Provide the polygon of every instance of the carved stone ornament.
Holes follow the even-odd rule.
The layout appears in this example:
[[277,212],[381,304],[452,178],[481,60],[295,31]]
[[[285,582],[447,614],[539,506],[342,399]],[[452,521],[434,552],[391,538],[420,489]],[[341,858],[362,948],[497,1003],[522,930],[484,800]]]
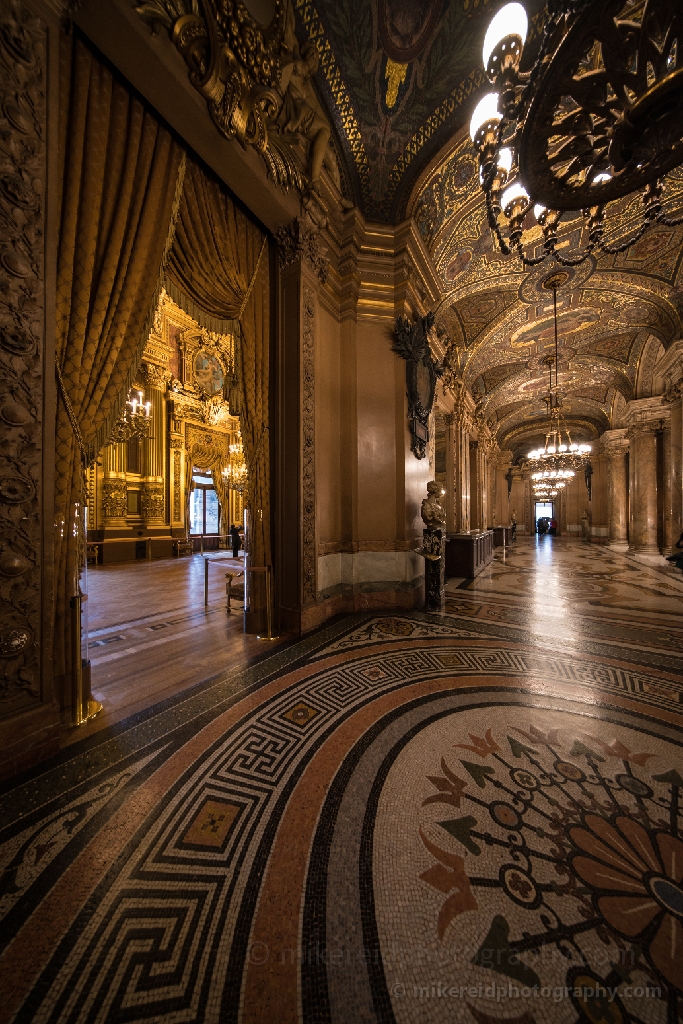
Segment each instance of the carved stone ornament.
[[[254,18],[241,0],[138,0],[136,11],[155,33],[164,28],[187,64],[191,83],[205,99],[209,113],[219,132],[227,139],[235,139],[245,148],[251,145],[263,157],[270,178],[284,189],[294,187],[303,195],[308,192],[323,163],[331,165],[330,174],[338,179],[339,173],[329,146],[329,124],[320,118],[317,101],[307,97],[315,70],[314,58],[299,50],[293,27],[293,13],[289,0],[274,0],[272,22],[265,28]],[[296,154],[303,148],[304,155],[309,146],[308,169]],[[301,111],[299,117],[293,117],[290,108]]]
[[429,437],[428,422],[434,403],[437,380],[442,373],[442,369],[433,358],[427,336],[434,323],[434,313],[431,312],[413,324],[406,317],[399,317],[396,321],[394,351],[406,360],[406,374],[408,405],[408,416],[411,435],[411,449],[418,459],[424,458]]
[[164,494],[164,489],[163,484],[153,483],[144,483],[141,492],[141,514],[143,519],[148,520],[159,520],[163,522],[165,509]]
[[101,505],[102,515],[104,519],[125,519],[127,512],[127,504],[126,483],[124,479],[118,478],[105,478],[102,483],[102,494]]
[[3,244],[0,259],[0,697],[4,713],[13,713],[39,700],[39,651],[41,639],[41,522],[42,396],[44,372],[42,350],[44,307],[44,210],[42,197],[47,193],[46,168],[45,25],[18,0],[8,0],[0,6],[0,217]]
[[278,246],[280,266],[285,267],[299,259],[311,269],[318,277],[320,282],[324,284],[327,278],[329,262],[327,258],[327,249],[320,237],[320,231],[306,218],[298,217],[289,225],[279,229],[276,236]]

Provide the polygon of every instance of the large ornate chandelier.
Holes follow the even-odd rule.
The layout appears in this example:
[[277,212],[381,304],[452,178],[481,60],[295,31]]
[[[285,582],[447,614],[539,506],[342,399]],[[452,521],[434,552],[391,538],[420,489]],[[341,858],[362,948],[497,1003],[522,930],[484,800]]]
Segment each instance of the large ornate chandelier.
[[[504,255],[516,252],[528,267],[550,257],[567,266],[580,264],[594,251],[612,254],[628,250],[653,223],[675,226],[683,221],[666,210],[665,175],[683,162],[683,8],[678,0],[548,0],[540,49],[530,72],[519,71],[528,25],[525,9],[518,3],[508,3],[492,18],[484,42],[483,61],[487,76],[497,90],[482,97],[471,118],[470,133],[479,154],[480,180],[486,199],[488,222]],[[640,192],[642,196],[641,224],[626,238],[606,239],[607,203]],[[588,238],[584,246],[568,254],[558,248],[558,229],[564,213],[570,221],[582,215]],[[544,238],[542,254],[527,258],[522,247],[523,225],[531,208]]]
[[[561,414],[562,396],[559,387],[559,365],[557,309],[557,289],[567,275],[567,271],[561,271],[547,278],[543,283],[543,287],[553,291],[554,355],[548,355],[544,360],[549,370],[548,393],[544,396],[549,416],[549,428],[546,434],[544,447],[529,451],[525,466],[531,471],[535,493],[554,487],[553,494],[566,485],[566,481],[574,476],[577,468],[585,467],[591,451],[591,445],[573,442],[568,427],[564,425]],[[555,371],[553,383],[553,364]]]
[[240,436],[238,442],[229,445],[229,463],[222,469],[222,474],[226,481],[227,486],[231,489],[239,493],[243,493],[245,489],[247,481],[247,470],[243,447]]

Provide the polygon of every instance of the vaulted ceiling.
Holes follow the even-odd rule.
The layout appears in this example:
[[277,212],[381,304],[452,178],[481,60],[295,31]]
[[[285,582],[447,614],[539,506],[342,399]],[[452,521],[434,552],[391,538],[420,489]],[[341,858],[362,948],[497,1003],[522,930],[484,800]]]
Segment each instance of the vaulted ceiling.
[[[542,284],[558,265],[548,262],[529,272],[516,257],[505,258],[495,250],[486,220],[475,155],[466,127],[476,101],[487,88],[481,63],[482,42],[489,21],[505,0],[293,0],[300,43],[312,39],[321,57],[317,85],[337,132],[346,167],[347,187],[368,220],[393,223],[412,215],[435,265],[443,289],[435,323],[455,367],[502,446],[520,454],[543,439],[547,421],[543,395],[548,389],[547,356],[555,351],[551,292]],[[661,392],[656,365],[669,344],[683,335],[683,228],[656,227],[622,255],[595,258],[567,271],[558,295],[559,381],[564,397],[564,415],[578,441],[596,437],[606,429],[619,426],[628,400]],[[620,239],[636,226],[641,208],[638,196],[611,206],[611,230]],[[545,6],[542,0],[524,0],[531,25],[525,56],[532,54],[540,33]],[[581,217],[562,226],[561,242],[568,250],[585,241]],[[683,168],[670,174],[664,198],[683,206]],[[530,216],[525,225],[524,244],[531,251],[542,242],[541,231]]]
[[[451,346],[457,369],[502,446],[519,453],[542,442],[547,421],[543,396],[548,390],[547,356],[554,354],[553,299],[544,282],[560,268],[565,280],[558,293],[559,384],[564,397],[563,414],[579,441],[594,438],[607,429],[618,426],[627,401],[662,392],[656,364],[670,343],[682,336],[683,290],[683,228],[655,227],[622,255],[590,258],[576,268],[561,268],[549,261],[530,271],[515,257],[503,257],[493,246],[470,139],[464,136],[458,139],[450,156],[425,180],[412,212],[438,272],[444,293],[437,311],[437,326],[446,344]],[[610,222],[616,237],[625,238],[637,224],[640,201],[638,197],[614,207]],[[580,217],[563,227],[561,246],[573,249],[582,239],[583,224]],[[666,200],[683,205],[683,168],[668,177]],[[535,252],[542,234],[530,216],[523,239],[528,252]]]
[[[476,96],[484,84],[481,51],[486,28],[499,3],[491,0],[294,0],[299,41],[314,40],[321,58],[317,84],[338,132],[354,198],[369,220],[394,223],[403,218],[411,189],[439,151],[470,118]],[[529,49],[533,49],[544,4],[539,0],[525,0],[531,23]]]

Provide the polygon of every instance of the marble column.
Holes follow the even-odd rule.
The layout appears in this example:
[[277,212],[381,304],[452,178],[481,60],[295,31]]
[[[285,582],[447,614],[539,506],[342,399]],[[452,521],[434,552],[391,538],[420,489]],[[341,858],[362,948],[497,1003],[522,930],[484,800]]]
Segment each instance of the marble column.
[[628,431],[630,454],[630,478],[629,482],[630,494],[630,541],[628,550],[639,560],[651,564],[662,564],[663,560],[658,548],[657,525],[657,434],[658,424],[654,422],[638,422],[631,426]]
[[626,478],[625,456],[629,448],[629,441],[625,429],[606,431],[601,439],[608,463],[608,545],[614,550],[624,552],[628,551],[627,496],[628,482]]

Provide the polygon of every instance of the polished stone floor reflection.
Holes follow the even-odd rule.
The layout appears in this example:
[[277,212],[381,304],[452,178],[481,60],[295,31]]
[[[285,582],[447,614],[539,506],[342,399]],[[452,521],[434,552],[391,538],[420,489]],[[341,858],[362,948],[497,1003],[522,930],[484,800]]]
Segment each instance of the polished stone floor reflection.
[[683,579],[602,549],[548,538],[540,544],[523,538],[474,581],[450,580],[443,614],[360,614],[329,624],[311,635],[75,744],[1,794],[0,1020],[28,1024],[137,1021],[272,1024],[416,1024],[461,1021],[465,1024],[675,1024],[683,1012],[683,677],[681,671]]

